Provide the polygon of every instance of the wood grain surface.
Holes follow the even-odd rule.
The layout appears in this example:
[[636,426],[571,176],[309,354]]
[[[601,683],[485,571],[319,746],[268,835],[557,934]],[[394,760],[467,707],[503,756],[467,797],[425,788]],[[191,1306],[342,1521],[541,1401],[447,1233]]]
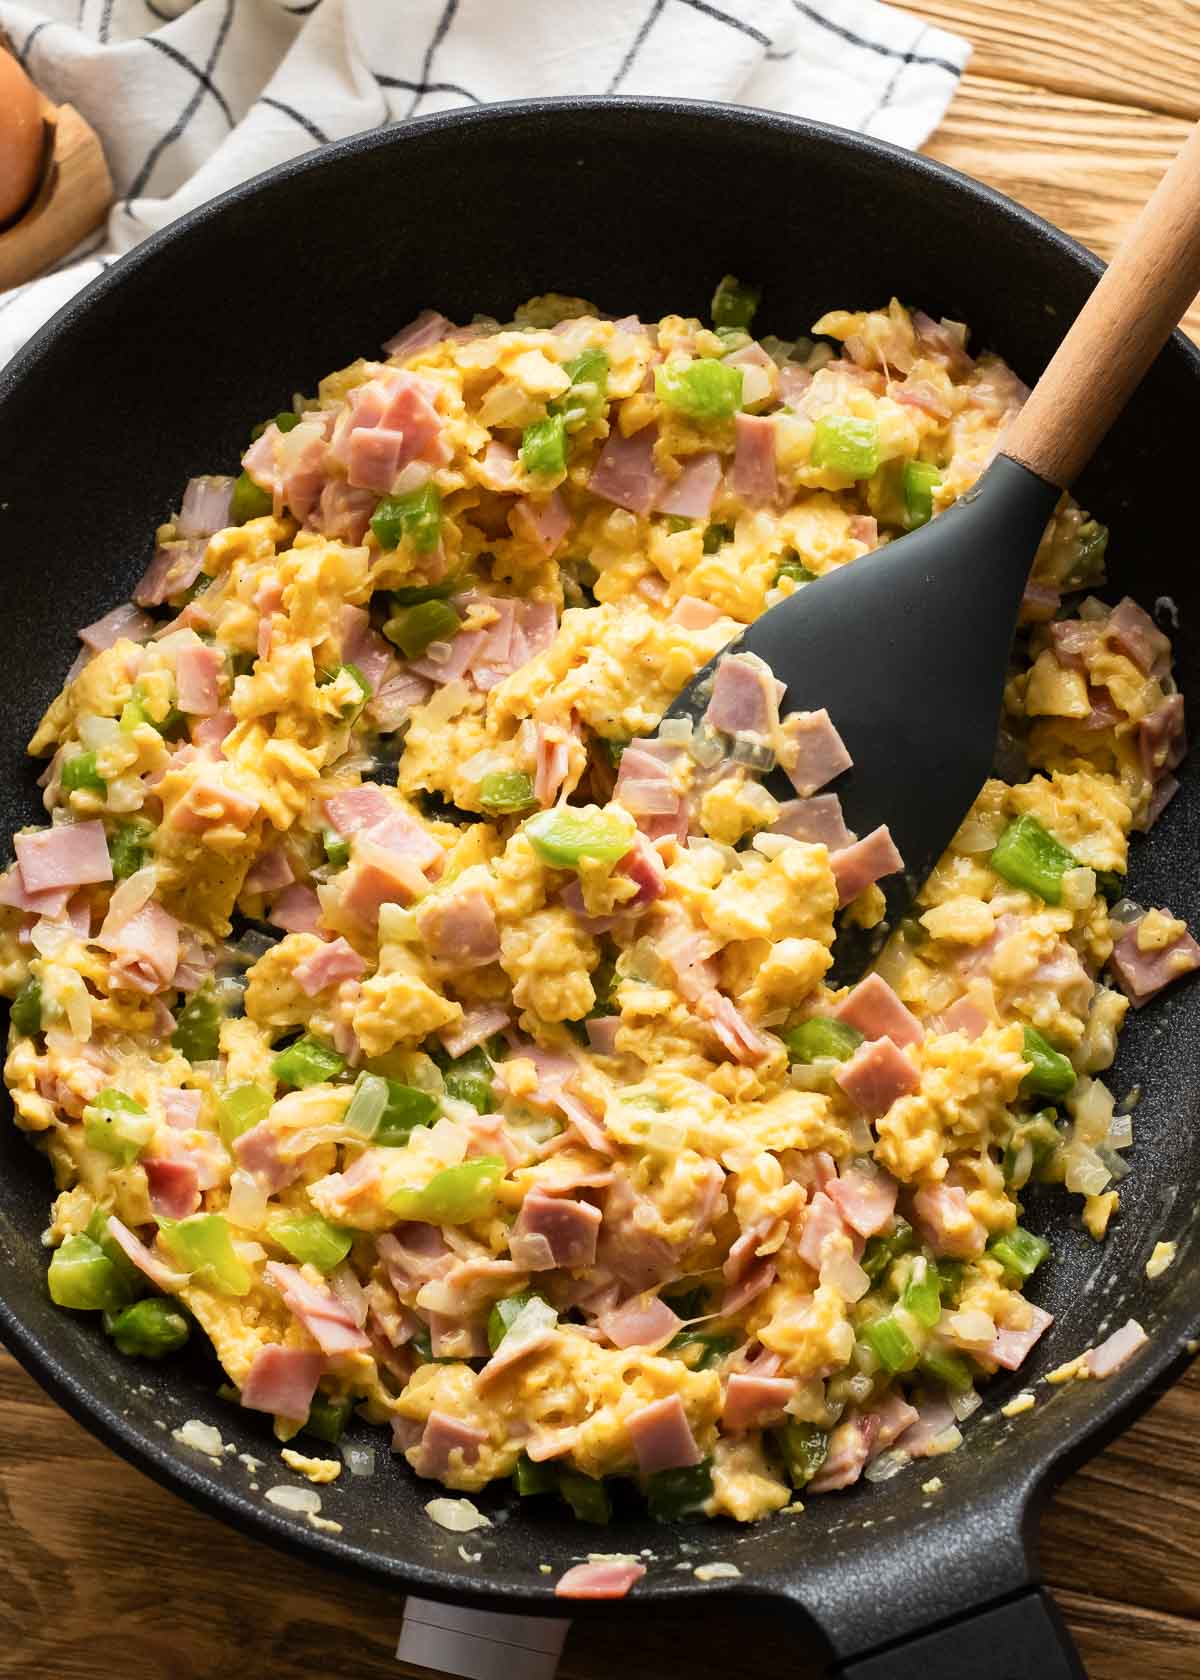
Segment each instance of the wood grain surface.
[[[405,1672],[394,1658],[403,1605],[397,1595],[289,1560],[192,1510],[117,1459],[57,1409],[12,1361],[0,1355],[0,1532],[5,1562],[0,1597],[0,1675],[30,1680],[204,1680],[233,1673],[240,1680],[395,1680]],[[1200,0],[906,0],[906,10],[971,38],[976,54],[928,153],[1005,191],[1107,257],[1200,113]],[[1200,1377],[1193,1374],[1060,1492],[1042,1524],[1043,1563],[1094,1680],[1195,1680],[1200,1673]],[[787,1631],[723,1613],[719,1629],[704,1620],[660,1617],[632,1642],[617,1620],[571,1634],[560,1672],[570,1680],[727,1679],[740,1668],[732,1653],[752,1654],[755,1671],[790,1680],[815,1680]],[[1187,325],[1200,339],[1200,308],[1193,308]]]

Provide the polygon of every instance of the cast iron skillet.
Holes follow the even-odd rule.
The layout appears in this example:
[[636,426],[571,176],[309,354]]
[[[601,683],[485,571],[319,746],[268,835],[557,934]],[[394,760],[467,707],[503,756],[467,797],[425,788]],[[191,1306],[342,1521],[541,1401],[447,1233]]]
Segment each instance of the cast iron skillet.
[[[450,113],[345,142],[273,170],[150,240],[65,308],[0,377],[0,552],[4,565],[0,822],[4,831],[42,816],[23,745],[75,653],[74,631],[126,596],[149,556],[152,533],[193,473],[232,468],[253,422],[382,340],[427,303],[462,321],[478,309],[505,317],[525,296],[550,288],[587,295],[608,311],[704,313],[715,280],[728,269],[765,282],[764,329],[794,336],[828,307],[878,306],[893,295],[972,324],[975,345],[995,347],[1032,381],[1099,271],[1082,249],[1008,201],[925,159],[843,132],[750,110],[616,99],[527,103]],[[472,1541],[477,1566],[422,1511],[433,1490],[382,1450],[373,1480],[341,1479],[323,1499],[341,1534],[318,1533],[249,1492],[251,1477],[231,1456],[218,1471],[168,1433],[186,1418],[209,1420],[240,1450],[267,1456],[268,1423],[216,1399],[217,1370],[199,1353],[162,1368],[122,1360],[91,1318],[58,1311],[47,1300],[42,1233],[51,1189],[44,1162],[8,1124],[0,1124],[0,1331],[17,1357],[72,1414],[159,1481],[261,1538],[420,1593],[498,1609],[563,1612],[552,1581],[590,1549],[654,1551],[656,1561],[630,1601],[600,1613],[633,1617],[637,1602],[711,1614],[729,1597],[809,1618],[846,1675],[997,1680],[1081,1673],[1037,1580],[1028,1542],[1045,1491],[1126,1423],[1182,1371],[1200,1324],[1196,1287],[1200,1261],[1187,1224],[1200,1184],[1195,1144],[1200,985],[1183,985],[1132,1020],[1110,1079],[1116,1093],[1144,1086],[1120,1217],[1102,1248],[1078,1229],[1078,1201],[1034,1194],[1028,1221],[1053,1237],[1056,1252],[1031,1291],[1057,1318],[1026,1370],[993,1383],[959,1453],[752,1527],[659,1528],[632,1510],[601,1536],[543,1510],[512,1512],[504,1495],[480,1501],[503,1521]],[[1079,494],[1113,528],[1111,597],[1172,595],[1179,606],[1178,676],[1190,699],[1200,688],[1200,588],[1179,529],[1178,439],[1194,431],[1200,355],[1177,335],[1103,448]],[[1194,866],[1200,778],[1194,759],[1151,841],[1135,842],[1131,892],[1200,924],[1200,875]],[[998,1404],[1133,1314],[1153,1336],[1150,1347],[1110,1381],[1039,1391],[1038,1410],[1010,1423]],[[1157,1237],[1181,1237],[1180,1258],[1159,1282],[1147,1282],[1143,1265]],[[742,1576],[703,1587],[675,1562],[730,1560]],[[259,1484],[292,1479],[273,1454]],[[935,1469],[946,1489],[932,1498],[920,1490]]]

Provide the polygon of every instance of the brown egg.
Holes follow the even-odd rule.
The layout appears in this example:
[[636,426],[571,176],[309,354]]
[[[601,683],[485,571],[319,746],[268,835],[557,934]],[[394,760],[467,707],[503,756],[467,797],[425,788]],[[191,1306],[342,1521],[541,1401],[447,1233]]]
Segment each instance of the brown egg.
[[39,94],[16,60],[7,52],[0,50],[0,227],[14,219],[33,196],[41,173],[43,154],[43,121]]

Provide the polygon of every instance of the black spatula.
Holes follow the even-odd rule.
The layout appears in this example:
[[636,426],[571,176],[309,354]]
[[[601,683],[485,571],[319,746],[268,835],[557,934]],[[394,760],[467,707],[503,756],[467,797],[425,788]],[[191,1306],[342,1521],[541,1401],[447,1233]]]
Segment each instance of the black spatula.
[[[827,708],[855,763],[835,784],[850,828],[863,835],[886,823],[905,862],[904,871],[884,882],[891,925],[904,913],[959,826],[989,772],[995,747],[1003,686],[1018,609],[1040,536],[1061,492],[1080,471],[1200,287],[1200,134],[1198,127],[1166,174],[1005,437],[1003,450],[968,494],[925,527],[812,583],[763,615],[739,639],[736,649],[760,655],[787,686],[784,711]],[[668,715],[698,719],[706,705],[712,664],[677,699]],[[880,938],[839,948],[838,973],[846,981],[868,961]]]

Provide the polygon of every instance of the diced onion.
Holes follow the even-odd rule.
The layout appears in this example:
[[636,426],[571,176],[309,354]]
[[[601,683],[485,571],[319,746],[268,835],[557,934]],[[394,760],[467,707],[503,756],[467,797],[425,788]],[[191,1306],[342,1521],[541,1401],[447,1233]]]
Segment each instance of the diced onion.
[[1100,1160],[1108,1170],[1112,1181],[1118,1182],[1129,1174],[1132,1166],[1112,1149],[1105,1145],[1100,1145],[1096,1152]]
[[774,384],[772,373],[766,368],[754,363],[744,363],[742,367],[743,379],[742,400],[744,406],[749,407],[762,401],[771,395]]
[[948,1402],[957,1422],[961,1423],[971,1416],[982,1404],[982,1397],[972,1388],[962,1393],[948,1395]]
[[1110,615],[1112,609],[1097,597],[1089,595],[1082,600],[1077,610],[1078,617],[1085,622],[1099,622],[1106,621]]
[[665,742],[681,742],[685,743],[691,740],[694,732],[692,721],[686,717],[679,718],[664,718],[658,729],[658,738]]
[[140,776],[130,774],[108,780],[105,802],[106,809],[115,814],[127,814],[141,809],[145,801],[146,790]]
[[350,1312],[359,1328],[366,1324],[369,1308],[367,1296],[353,1269],[347,1261],[343,1261],[329,1274],[329,1281],[332,1292]]
[[435,729],[458,715],[470,701],[470,692],[465,682],[460,678],[444,685],[435,692],[424,708],[423,721],[429,727]]
[[759,832],[754,837],[751,843],[752,848],[769,859],[773,859],[789,848],[802,843],[792,836]]
[[863,1473],[864,1479],[873,1483],[883,1482],[890,1479],[904,1469],[907,1464],[911,1462],[911,1455],[900,1447],[892,1447],[882,1453],[867,1465]]
[[43,917],[34,923],[30,931],[30,941],[39,954],[48,958],[56,958],[71,944],[78,939],[79,935],[71,924],[63,922],[53,922]]
[[483,1527],[491,1527],[490,1521],[469,1499],[437,1498],[426,1503],[425,1510],[430,1519],[448,1531],[458,1533],[467,1533]]
[[321,1509],[321,1498],[315,1489],[310,1487],[298,1487],[284,1484],[275,1486],[267,1490],[265,1497],[271,1503],[285,1510],[298,1514],[318,1514]]
[[432,468],[424,463],[415,460],[404,467],[394,482],[392,492],[393,496],[402,496],[421,488],[432,477]]
[[967,1347],[989,1347],[996,1337],[995,1325],[990,1315],[978,1308],[968,1308],[948,1316],[945,1321],[945,1329],[956,1342]]
[[376,1465],[376,1457],[374,1448],[359,1443],[343,1442],[340,1446],[340,1450],[351,1476],[368,1477],[375,1475]]
[[118,883],[111,897],[102,929],[106,937],[116,933],[139,912],[154,894],[157,881],[157,869],[152,863],[139,869],[132,875]]
[[1062,893],[1061,901],[1067,909],[1082,909],[1090,903],[1096,892],[1096,873],[1090,868],[1081,867],[1074,869],[1066,870],[1062,876],[1061,889]]
[[465,1157],[470,1141],[469,1135],[463,1127],[442,1116],[428,1131],[426,1141],[430,1152],[446,1166],[458,1165]]
[[820,1267],[820,1284],[834,1287],[846,1301],[853,1302],[860,1300],[870,1289],[870,1279],[848,1249],[831,1245]]
[[1130,1147],[1133,1141],[1133,1130],[1132,1115],[1128,1113],[1119,1113],[1114,1115],[1110,1125],[1107,1140],[1108,1149],[1116,1150]]
[[713,769],[727,757],[724,741],[715,731],[702,727],[694,732],[689,743],[689,752],[694,761],[702,768]]
[[266,1190],[254,1175],[239,1167],[231,1174],[229,1199],[226,1211],[231,1222],[243,1230],[259,1230],[265,1221],[268,1198]]
[[976,817],[968,817],[957,832],[951,843],[951,850],[966,855],[975,855],[994,850],[999,838],[1000,825],[986,822]]
[[120,724],[113,718],[85,715],[79,719],[77,727],[79,738],[85,750],[94,751],[100,750],[110,743],[120,738]]
[[814,1092],[827,1090],[834,1073],[839,1063],[831,1058],[821,1058],[811,1063],[800,1063],[793,1065],[789,1071],[789,1081],[795,1089]]
[[1111,1181],[1112,1174],[1095,1149],[1085,1144],[1073,1144],[1066,1149],[1063,1156],[1065,1169],[1064,1180],[1067,1189],[1073,1193],[1088,1196],[1102,1193]]
[[1109,920],[1123,925],[1127,925],[1137,921],[1146,914],[1145,908],[1133,900],[1126,897],[1117,901],[1109,910]]

